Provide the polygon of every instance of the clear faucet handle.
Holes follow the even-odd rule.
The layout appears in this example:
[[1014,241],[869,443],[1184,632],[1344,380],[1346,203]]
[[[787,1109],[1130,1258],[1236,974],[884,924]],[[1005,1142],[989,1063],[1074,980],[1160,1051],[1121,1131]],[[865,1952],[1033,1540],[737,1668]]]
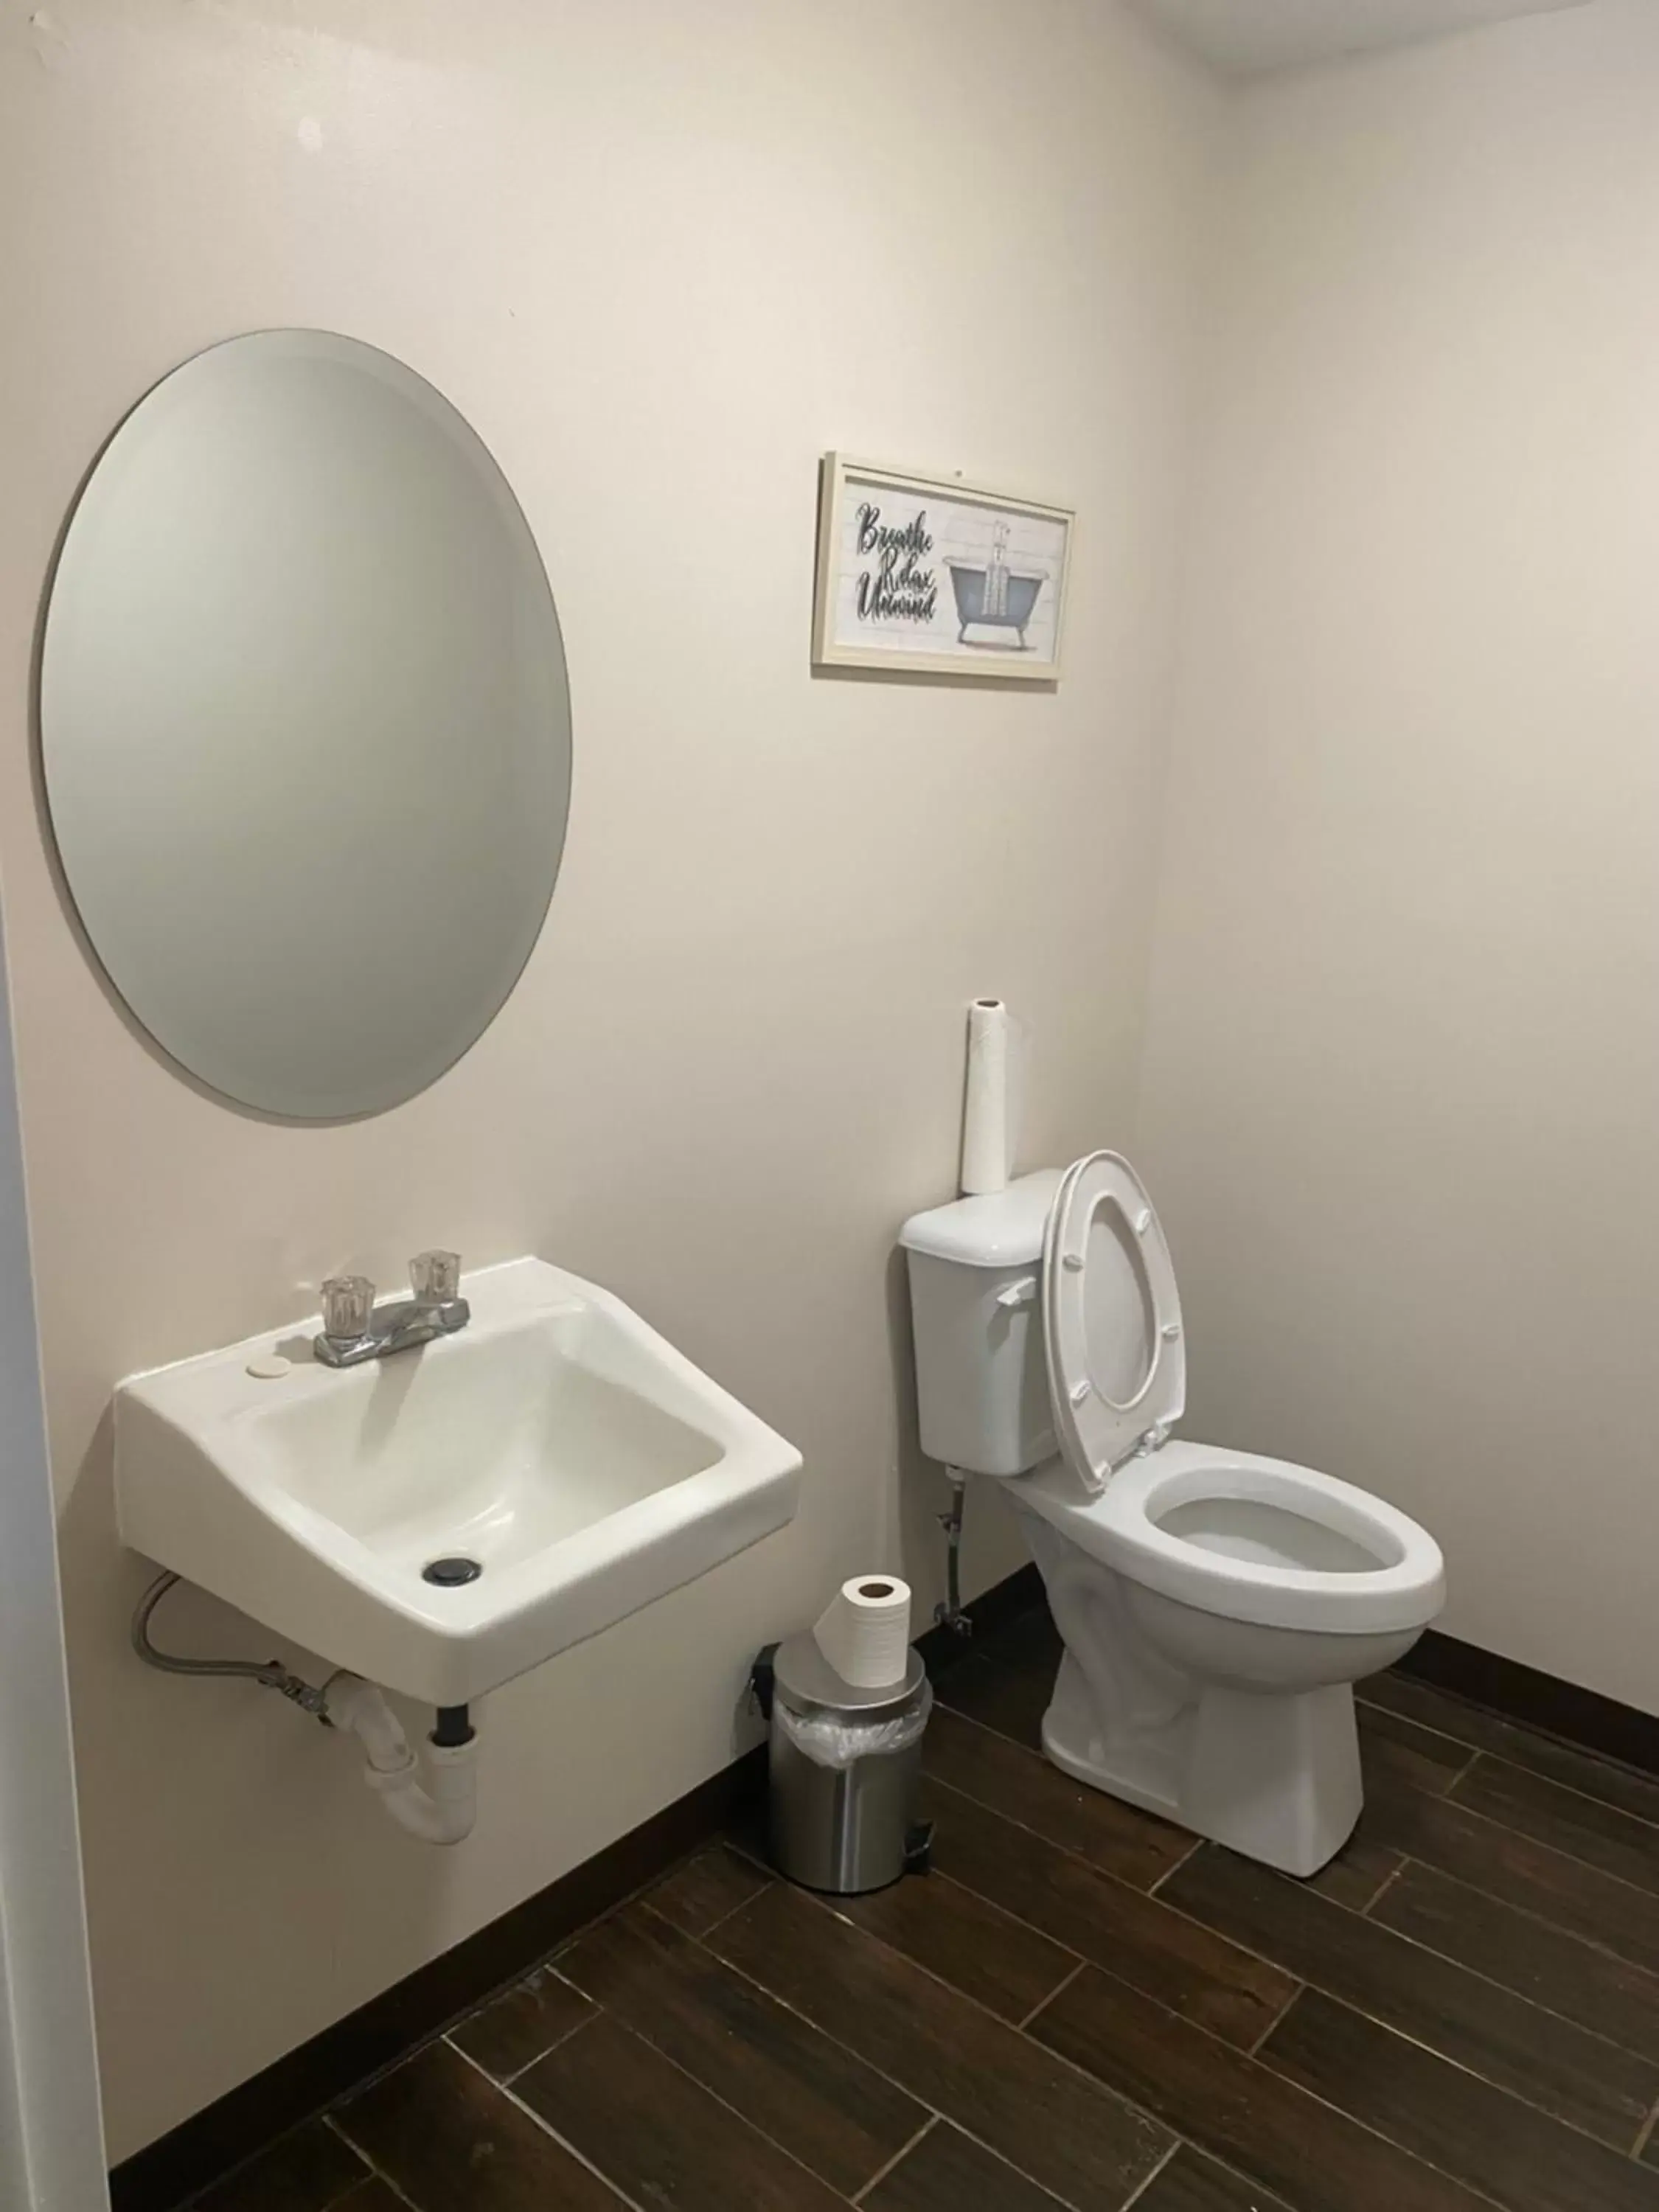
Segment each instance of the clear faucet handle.
[[426,1304],[445,1304],[459,1297],[461,1265],[460,1255],[453,1251],[434,1249],[421,1253],[410,1261],[409,1271],[411,1288],[416,1299]]
[[321,1287],[324,1333],[330,1337],[350,1340],[359,1340],[368,1333],[375,1297],[375,1285],[365,1276],[355,1274],[325,1279]]

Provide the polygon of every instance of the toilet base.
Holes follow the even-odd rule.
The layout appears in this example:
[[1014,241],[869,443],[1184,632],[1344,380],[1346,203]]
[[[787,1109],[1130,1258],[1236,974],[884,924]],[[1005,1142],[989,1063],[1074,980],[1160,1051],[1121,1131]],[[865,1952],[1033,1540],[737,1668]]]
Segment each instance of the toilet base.
[[1350,1837],[1362,1808],[1363,1795],[1352,1690],[1346,1683],[1291,1693],[1194,1684],[1194,1698],[1163,1723],[1108,1745],[1101,1741],[1083,1671],[1069,1650],[1064,1656],[1042,1731],[1044,1752],[1053,1764],[1083,1782],[1280,1870],[1304,1878],[1320,1870]]
[[1065,1649],[1042,1733],[1046,1756],[1071,1776],[1279,1869],[1304,1878],[1319,1870],[1350,1837],[1362,1808],[1363,1793],[1351,1679],[1389,1663],[1415,1635],[1343,1638],[1259,1627],[1195,1612],[1126,1578],[1068,1541],[1042,1516],[1020,1510],[1020,1517]]

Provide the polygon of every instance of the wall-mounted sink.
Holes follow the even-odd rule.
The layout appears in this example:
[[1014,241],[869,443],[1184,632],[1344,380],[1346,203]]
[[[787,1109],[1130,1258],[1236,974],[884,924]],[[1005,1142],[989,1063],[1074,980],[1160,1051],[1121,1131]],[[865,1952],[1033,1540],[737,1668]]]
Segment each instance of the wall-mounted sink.
[[[440,1706],[465,1704],[671,1591],[789,1522],[798,1505],[801,1455],[605,1291],[538,1259],[521,1259],[466,1276],[473,1319],[461,1334],[354,1369],[329,1369],[301,1349],[284,1373],[256,1375],[319,1327],[313,1321],[122,1382],[115,1401],[116,1496],[123,1540],[289,1638],[372,1680]],[[426,1579],[440,1561],[477,1566],[471,1580]]]

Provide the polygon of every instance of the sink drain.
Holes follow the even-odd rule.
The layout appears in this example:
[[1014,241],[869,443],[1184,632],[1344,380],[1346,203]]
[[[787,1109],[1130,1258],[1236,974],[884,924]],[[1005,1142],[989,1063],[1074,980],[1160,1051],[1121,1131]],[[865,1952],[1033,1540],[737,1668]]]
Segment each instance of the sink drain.
[[482,1575],[483,1568],[479,1562],[469,1557],[456,1555],[440,1558],[429,1562],[422,1571],[422,1577],[427,1583],[441,1587],[458,1587],[473,1582]]

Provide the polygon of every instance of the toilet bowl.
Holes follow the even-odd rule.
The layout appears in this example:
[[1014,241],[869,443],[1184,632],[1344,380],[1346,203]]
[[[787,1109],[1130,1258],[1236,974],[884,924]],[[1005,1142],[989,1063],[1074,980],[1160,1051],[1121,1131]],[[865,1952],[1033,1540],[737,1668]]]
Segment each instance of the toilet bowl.
[[1290,1873],[1312,1874],[1341,1846],[1359,1815],[1362,1793],[1351,1684],[1399,1659],[1441,1608],[1444,1567],[1435,1540],[1398,1509],[1340,1480],[1297,1464],[1174,1437],[1185,1404],[1185,1340],[1173,1263],[1144,1186],[1120,1155],[1097,1152],[1064,1171],[1024,1177],[1004,1192],[933,1209],[906,1223],[923,1449],[1001,1480],[1042,1577],[1065,1651],[1042,1730],[1047,1755],[1068,1773]]

